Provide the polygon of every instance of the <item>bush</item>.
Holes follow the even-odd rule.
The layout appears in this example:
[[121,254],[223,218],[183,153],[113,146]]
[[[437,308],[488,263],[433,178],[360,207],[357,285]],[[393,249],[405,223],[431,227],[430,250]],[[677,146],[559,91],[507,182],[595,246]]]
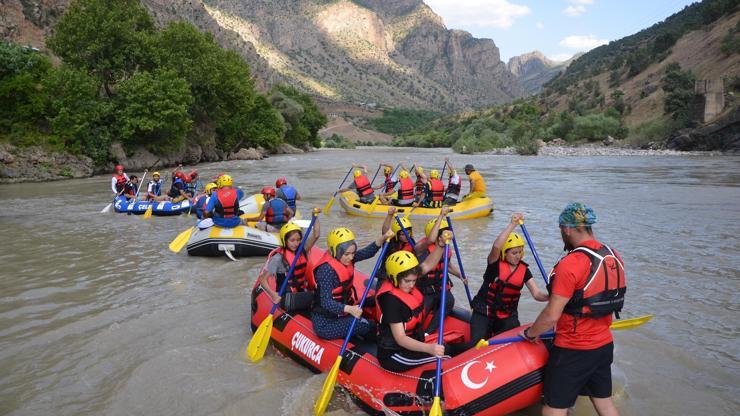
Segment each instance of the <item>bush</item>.
[[346,138],[342,136],[335,133],[330,137],[324,141],[323,146],[327,148],[355,149],[356,148],[355,144]]
[[619,139],[625,138],[627,134],[627,130],[621,124],[619,120],[602,114],[592,114],[584,116],[576,117],[574,121],[574,128],[571,134],[571,139],[575,139],[600,140],[609,135]]
[[401,135],[423,127],[435,119],[437,119],[441,114],[436,112],[420,110],[406,109],[385,109],[382,117],[368,120],[368,126],[380,132],[392,135]]
[[646,122],[629,131],[628,142],[633,145],[639,145],[657,141],[661,142],[667,140],[671,133],[681,128],[680,124],[671,119],[659,119],[647,122]]
[[469,132],[464,134],[461,138],[454,143],[452,147],[453,151],[464,154],[476,153],[490,151],[496,148],[501,148],[510,146],[514,143],[506,134],[490,131],[485,134],[480,136],[476,136]]
[[665,91],[664,102],[664,112],[671,115],[674,120],[681,120],[688,123],[689,117],[689,107],[694,95],[694,89],[695,75],[690,71],[682,71],[677,63],[671,63],[666,68],[666,72],[661,82],[661,88]]

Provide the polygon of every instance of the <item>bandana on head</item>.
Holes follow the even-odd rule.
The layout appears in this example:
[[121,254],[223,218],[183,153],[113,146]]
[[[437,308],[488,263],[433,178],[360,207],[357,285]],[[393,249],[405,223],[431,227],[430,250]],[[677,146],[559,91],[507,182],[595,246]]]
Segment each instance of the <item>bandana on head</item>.
[[587,205],[579,203],[570,203],[564,208],[559,217],[559,225],[562,226],[567,227],[590,226],[596,223],[596,217],[592,209]]
[[352,240],[345,242],[341,243],[336,246],[336,253],[335,257],[337,260],[341,259],[341,258],[344,254],[351,246],[356,244],[354,240]]

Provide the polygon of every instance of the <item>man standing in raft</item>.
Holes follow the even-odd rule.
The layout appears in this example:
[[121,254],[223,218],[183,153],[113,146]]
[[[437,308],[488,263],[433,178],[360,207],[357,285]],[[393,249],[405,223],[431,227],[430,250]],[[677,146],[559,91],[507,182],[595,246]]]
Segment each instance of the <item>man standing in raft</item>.
[[481,198],[486,196],[486,185],[482,177],[479,172],[475,170],[474,166],[471,164],[466,164],[464,170],[465,168],[465,172],[469,177],[470,189],[469,194],[464,196],[463,201],[471,198]]
[[347,228],[341,227],[333,230],[327,236],[327,250],[314,268],[314,275],[316,286],[314,305],[311,316],[313,328],[317,335],[324,339],[340,339],[346,336],[354,317],[359,319],[354,327],[352,335],[356,335],[374,338],[376,329],[375,325],[362,318],[362,310],[357,304],[361,298],[353,286],[354,274],[354,263],[371,258],[378,252],[386,239],[393,236],[393,232],[389,230],[367,246],[358,250],[353,232]]
[[545,369],[544,384],[544,404],[542,412],[543,416],[564,416],[575,403],[578,395],[589,396],[599,416],[619,416],[611,398],[612,393],[611,364],[613,360],[613,340],[610,328],[613,313],[617,316],[623,305],[626,287],[623,263],[620,256],[613,250],[595,239],[591,228],[597,219],[592,209],[584,204],[572,203],[565,207],[559,217],[560,232],[568,254],[557,263],[550,277],[549,291],[550,297],[548,304],[531,327],[521,332],[521,336],[533,342],[543,333],[555,326],[555,340]]
[[114,173],[111,180],[111,186],[112,192],[116,195],[120,195],[123,191],[127,182],[129,181],[129,177],[124,171],[124,167],[121,165],[116,165]]

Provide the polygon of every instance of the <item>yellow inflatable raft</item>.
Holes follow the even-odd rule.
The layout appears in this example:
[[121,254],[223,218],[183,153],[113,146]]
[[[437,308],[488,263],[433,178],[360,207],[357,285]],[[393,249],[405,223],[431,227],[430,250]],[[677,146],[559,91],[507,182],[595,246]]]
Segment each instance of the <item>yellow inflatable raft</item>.
[[[454,206],[450,206],[450,211],[449,216],[455,219],[469,219],[482,217],[491,215],[494,209],[494,205],[492,201],[488,196],[481,198],[473,198],[460,202]],[[339,198],[340,205],[348,214],[358,216],[376,218],[382,218],[387,215],[387,211],[390,205],[377,204],[370,210],[372,204],[366,204],[359,201],[356,193],[352,191],[348,191],[341,194]],[[421,219],[429,219],[436,218],[439,214],[441,208],[432,208],[416,207],[409,215],[410,218]],[[412,207],[396,207],[398,215],[403,215]]]

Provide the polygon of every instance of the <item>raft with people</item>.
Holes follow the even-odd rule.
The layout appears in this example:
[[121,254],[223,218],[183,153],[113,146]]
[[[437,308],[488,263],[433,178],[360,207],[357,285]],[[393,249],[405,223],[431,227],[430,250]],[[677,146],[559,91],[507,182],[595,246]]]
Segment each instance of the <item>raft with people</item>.
[[151,214],[157,216],[169,216],[178,215],[191,211],[193,206],[191,202],[187,199],[177,202],[163,201],[159,202],[138,200],[140,201],[129,200],[124,196],[119,196],[114,199],[113,207],[115,212],[138,215],[143,215],[151,206]]
[[[478,349],[473,348],[444,361],[441,381],[446,414],[473,415],[500,415],[510,413],[539,402],[542,389],[543,371],[548,354],[544,344],[518,342]],[[364,411],[374,415],[384,415],[388,410],[400,414],[421,414],[429,409],[434,394],[435,376],[435,363],[431,362],[402,373],[391,372],[382,368],[376,357],[378,345],[374,342],[364,342],[357,339],[351,341],[343,357],[338,376],[338,383]],[[324,340],[315,333],[307,312],[277,309],[270,337],[272,344],[282,353],[316,373],[329,372],[341,346],[342,340]],[[457,343],[470,341],[469,312],[456,307],[444,322],[444,342]],[[262,288],[258,280],[253,288],[251,300],[251,326],[254,331],[267,317],[273,304],[269,296]],[[352,285],[358,293],[362,293],[368,280],[366,275],[356,269]],[[324,250],[314,248],[310,251],[309,264],[316,264],[324,254]],[[377,319],[375,307],[365,305],[365,317]],[[515,328],[498,335],[502,337],[515,335],[522,328]],[[275,281],[271,280],[271,289],[276,290]]]
[[[341,194],[339,200],[341,206],[348,214],[356,216],[376,218],[384,218],[387,214],[389,208],[393,207],[397,208],[397,212],[401,215],[414,219],[429,219],[436,218],[441,211],[441,207],[433,208],[420,206],[416,207],[405,207],[375,203],[364,203],[360,201],[356,192],[348,191]],[[494,209],[493,201],[487,196],[466,199],[450,207],[450,211],[449,216],[455,219],[469,219],[485,217],[491,215]]]

